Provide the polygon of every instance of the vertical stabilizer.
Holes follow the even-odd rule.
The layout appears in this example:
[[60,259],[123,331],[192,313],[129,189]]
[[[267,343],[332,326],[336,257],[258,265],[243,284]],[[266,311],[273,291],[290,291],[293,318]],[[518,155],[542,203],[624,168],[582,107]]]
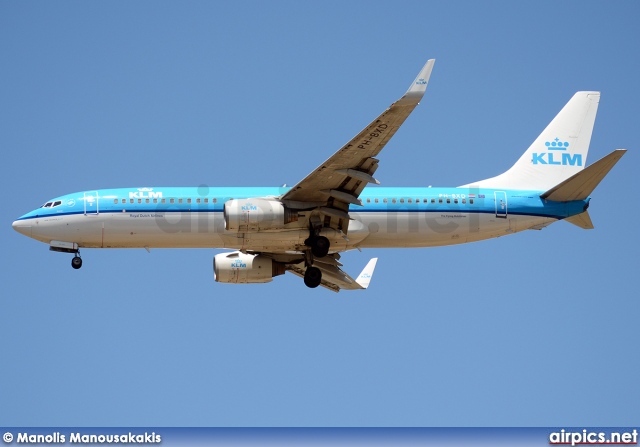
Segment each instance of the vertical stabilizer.
[[586,165],[588,151],[600,97],[600,92],[585,91],[576,93],[514,165],[509,170],[502,174],[492,178],[464,185],[466,187],[540,190],[545,191],[581,171]]

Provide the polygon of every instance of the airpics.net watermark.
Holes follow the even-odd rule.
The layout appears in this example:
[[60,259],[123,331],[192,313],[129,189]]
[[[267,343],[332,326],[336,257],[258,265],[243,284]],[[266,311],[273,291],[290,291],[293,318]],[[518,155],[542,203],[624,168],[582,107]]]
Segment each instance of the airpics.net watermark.
[[638,445],[638,433],[636,429],[625,432],[614,432],[590,431],[586,429],[579,431],[571,431],[562,429],[558,432],[552,432],[549,436],[549,445],[569,445],[573,446],[580,445]]
[[63,433],[57,432],[45,434],[40,433],[36,434],[25,432],[14,433],[8,432],[4,433],[3,440],[5,444],[66,444],[121,444],[134,445],[157,444],[162,442],[162,436],[154,432],[134,433],[99,434],[93,433],[90,434],[78,432]]

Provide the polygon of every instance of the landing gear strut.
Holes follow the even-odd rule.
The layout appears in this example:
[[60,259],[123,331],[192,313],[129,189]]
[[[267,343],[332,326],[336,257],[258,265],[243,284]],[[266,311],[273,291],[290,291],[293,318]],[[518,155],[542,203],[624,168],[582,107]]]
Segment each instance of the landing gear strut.
[[71,262],[72,267],[75,269],[80,269],[82,266],[82,260],[80,256],[79,257],[79,252],[75,254],[75,255]]
[[76,270],[82,268],[82,260],[80,256],[80,250],[78,244],[76,243],[60,241],[51,241],[49,249],[51,251],[67,253],[75,254],[71,262],[72,267]]
[[305,259],[306,269],[304,277],[304,282],[307,287],[311,288],[315,288],[319,286],[322,280],[322,273],[320,269],[313,266],[314,258],[322,258],[328,255],[330,247],[330,242],[328,238],[319,235],[322,225],[310,223],[310,235],[305,241],[305,245],[310,248],[305,251]]

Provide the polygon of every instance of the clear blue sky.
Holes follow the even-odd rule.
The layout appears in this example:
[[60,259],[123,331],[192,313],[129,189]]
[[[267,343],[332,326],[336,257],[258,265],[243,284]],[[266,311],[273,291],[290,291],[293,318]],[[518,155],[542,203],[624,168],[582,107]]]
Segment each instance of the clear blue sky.
[[[640,3],[634,1],[436,2],[331,1],[325,2],[162,2],[9,2],[0,2],[0,126],[3,264],[0,274],[0,425],[71,426],[494,426],[639,425],[640,407],[638,256],[640,211],[634,186],[638,175]],[[228,286],[212,281],[212,250],[84,250],[82,270],[71,270],[70,255],[49,252],[47,246],[12,231],[11,221],[53,197],[77,191],[114,187],[217,185],[277,186],[302,179],[405,91],[428,57],[438,59],[424,100],[382,153],[377,176],[385,186],[456,186],[506,171],[577,90],[601,90],[602,96],[589,156],[590,163],[619,147],[630,150],[594,193],[590,211],[596,230],[586,231],[561,221],[545,229],[463,246],[406,250],[367,250],[344,255],[347,271],[357,274],[371,256],[380,258],[370,289],[363,293],[310,290],[290,273],[262,286]]]

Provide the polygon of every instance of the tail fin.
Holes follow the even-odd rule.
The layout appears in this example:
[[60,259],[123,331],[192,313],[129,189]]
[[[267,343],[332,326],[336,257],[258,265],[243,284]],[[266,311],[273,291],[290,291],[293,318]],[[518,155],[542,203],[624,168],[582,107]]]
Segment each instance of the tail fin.
[[492,178],[468,184],[462,187],[519,189],[536,190],[544,191],[562,182],[582,170],[586,164],[587,155],[600,97],[600,92],[583,91],[576,93],[514,165],[509,170],[502,174]]

